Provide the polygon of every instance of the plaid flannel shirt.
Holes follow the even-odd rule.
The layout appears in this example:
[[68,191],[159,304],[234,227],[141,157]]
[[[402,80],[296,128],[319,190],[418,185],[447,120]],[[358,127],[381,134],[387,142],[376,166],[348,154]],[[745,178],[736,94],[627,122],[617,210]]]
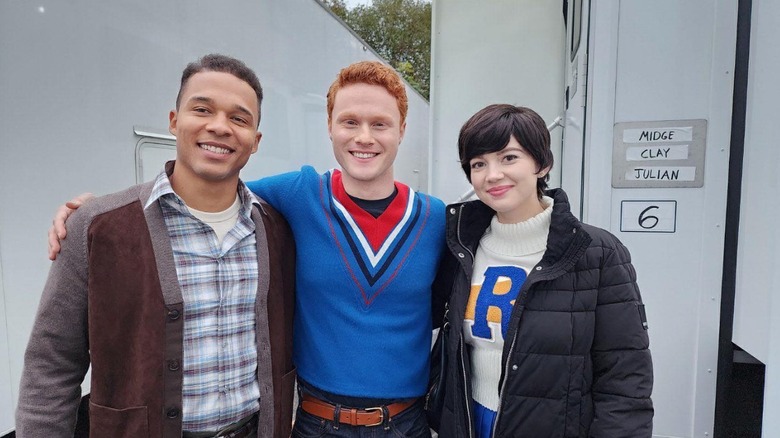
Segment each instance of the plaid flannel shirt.
[[177,273],[184,303],[183,376],[183,431],[217,430],[257,411],[259,407],[259,386],[257,380],[257,355],[255,325],[255,305],[258,277],[255,225],[250,216],[253,203],[259,203],[243,183],[239,182],[238,193],[241,205],[237,222],[225,237],[220,247],[214,231],[190,213],[184,202],[173,190],[166,172],[162,172],[157,178],[150,198],[145,207],[149,208],[158,200],[170,236]]

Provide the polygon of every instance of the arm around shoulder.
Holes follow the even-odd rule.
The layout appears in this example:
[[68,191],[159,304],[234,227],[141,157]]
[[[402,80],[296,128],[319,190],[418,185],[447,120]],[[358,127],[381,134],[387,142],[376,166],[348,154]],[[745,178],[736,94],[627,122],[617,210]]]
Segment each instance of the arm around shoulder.
[[287,208],[290,206],[300,205],[296,200],[295,191],[299,189],[301,185],[305,185],[310,180],[315,181],[318,176],[311,166],[305,166],[299,171],[294,171],[246,182],[246,186],[257,196],[268,203],[282,214],[286,214]]

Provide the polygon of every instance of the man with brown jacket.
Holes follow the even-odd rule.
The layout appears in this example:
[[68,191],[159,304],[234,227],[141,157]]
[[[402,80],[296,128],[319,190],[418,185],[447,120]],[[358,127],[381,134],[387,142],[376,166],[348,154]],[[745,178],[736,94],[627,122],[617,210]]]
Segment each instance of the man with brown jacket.
[[239,179],[239,172],[258,147],[262,88],[254,73],[240,61],[221,55],[207,55],[184,70],[175,110],[170,112],[169,131],[176,136],[177,156],[155,180],[90,202],[71,217],[61,254],[51,267],[26,354],[17,414],[17,437],[73,437],[80,397],[80,385],[91,363],[92,368],[89,419],[91,437],[288,437],[290,432],[294,376],[291,354],[294,295],[294,245],[286,221],[265,202],[255,197]]

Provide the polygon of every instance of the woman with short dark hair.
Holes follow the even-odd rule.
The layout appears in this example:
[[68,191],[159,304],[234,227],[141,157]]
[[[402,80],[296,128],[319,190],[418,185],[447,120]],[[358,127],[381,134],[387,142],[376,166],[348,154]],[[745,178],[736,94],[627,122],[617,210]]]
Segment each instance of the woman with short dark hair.
[[531,109],[509,105],[490,105],[472,116],[461,129],[458,145],[461,164],[479,200],[451,205],[447,209],[447,239],[450,252],[442,263],[439,278],[453,285],[434,300],[448,303],[449,338],[445,396],[439,435],[446,438],[469,437],[651,437],[652,428],[652,367],[645,314],[628,250],[609,232],[580,222],[570,211],[566,194],[560,189],[546,190],[549,171],[553,163],[549,133],[542,118]]

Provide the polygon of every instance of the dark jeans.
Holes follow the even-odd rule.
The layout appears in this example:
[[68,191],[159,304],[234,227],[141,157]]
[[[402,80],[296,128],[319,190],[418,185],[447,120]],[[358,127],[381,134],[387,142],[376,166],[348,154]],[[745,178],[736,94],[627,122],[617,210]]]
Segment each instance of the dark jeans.
[[383,424],[375,426],[353,426],[346,424],[337,424],[333,421],[320,418],[301,410],[300,397],[292,433],[292,438],[312,438],[321,437],[344,438],[430,438],[431,435],[423,408],[424,402],[422,398],[412,406],[390,419],[386,419]]

